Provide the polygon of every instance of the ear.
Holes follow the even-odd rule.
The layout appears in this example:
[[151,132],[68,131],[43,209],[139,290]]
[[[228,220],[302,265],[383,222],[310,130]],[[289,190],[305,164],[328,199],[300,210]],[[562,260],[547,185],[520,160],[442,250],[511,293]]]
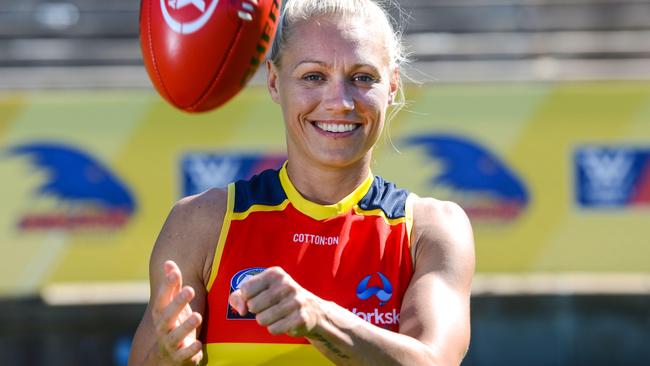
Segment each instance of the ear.
[[280,98],[278,84],[279,83],[278,76],[279,71],[270,59],[266,61],[267,73],[267,86],[271,97],[274,102],[280,104]]
[[393,104],[399,88],[399,68],[395,67],[392,71],[390,78],[389,95],[389,104]]

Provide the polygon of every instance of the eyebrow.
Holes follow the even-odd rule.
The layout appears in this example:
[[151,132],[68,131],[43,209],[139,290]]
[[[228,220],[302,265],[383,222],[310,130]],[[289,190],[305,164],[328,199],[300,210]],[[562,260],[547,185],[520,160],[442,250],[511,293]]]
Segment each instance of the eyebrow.
[[[319,65],[323,67],[328,67],[329,65],[328,63],[321,61],[315,60],[311,60],[307,59],[309,60],[304,60],[299,62],[295,64],[293,69],[295,70],[296,69],[300,66],[304,64],[315,64]],[[379,73],[379,69],[375,66],[369,63],[358,63],[352,66],[353,69],[358,69],[363,67],[367,67],[371,68],[374,72]]]

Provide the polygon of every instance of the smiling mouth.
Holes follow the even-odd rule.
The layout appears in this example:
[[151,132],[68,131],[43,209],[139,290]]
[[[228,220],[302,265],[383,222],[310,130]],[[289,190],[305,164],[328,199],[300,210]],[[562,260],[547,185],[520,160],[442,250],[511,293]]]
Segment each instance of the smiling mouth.
[[323,122],[317,121],[319,122],[311,122],[314,126],[323,131],[331,133],[344,133],[353,131],[359,128],[362,124],[354,123],[341,123],[339,122],[335,123],[327,122]]

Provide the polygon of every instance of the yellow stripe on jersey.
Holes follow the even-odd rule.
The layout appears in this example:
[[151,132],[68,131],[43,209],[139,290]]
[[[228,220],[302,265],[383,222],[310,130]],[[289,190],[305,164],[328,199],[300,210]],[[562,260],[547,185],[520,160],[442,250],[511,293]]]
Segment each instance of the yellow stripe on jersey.
[[288,162],[285,162],[279,173],[280,180],[283,188],[289,200],[296,209],[302,213],[316,220],[322,220],[337,216],[351,210],[366,194],[369,190],[373,182],[374,178],[370,170],[367,177],[362,184],[347,196],[337,203],[330,205],[322,205],[309,201],[302,196],[295,187],[290,180],[286,169]]
[[217,274],[226,239],[229,231],[230,223],[232,219],[235,197],[235,187],[234,183],[230,183],[227,188],[227,205],[218,241],[215,249],[215,253],[213,258],[209,281],[206,287],[207,291],[209,292]]
[[249,207],[246,211],[242,212],[233,213],[232,218],[234,220],[243,220],[247,218],[250,213],[257,212],[263,212],[282,211],[286,208],[289,203],[289,199],[285,199],[281,204],[273,206],[263,205],[256,204]]
[[212,343],[204,346],[204,359],[201,365],[220,366],[239,366],[243,365],[250,366],[330,366],[334,364],[324,356],[310,344],[274,344],[252,343]]
[[414,219],[413,216],[413,207],[414,201],[417,197],[416,195],[411,193],[407,197],[405,205],[405,215],[407,231],[408,243],[409,247],[411,247],[411,233],[413,226]]
[[379,216],[383,218],[385,222],[391,226],[407,222],[407,217],[401,217],[392,219],[388,218],[382,209],[364,210],[357,205],[354,208],[355,213],[359,215],[370,216]]

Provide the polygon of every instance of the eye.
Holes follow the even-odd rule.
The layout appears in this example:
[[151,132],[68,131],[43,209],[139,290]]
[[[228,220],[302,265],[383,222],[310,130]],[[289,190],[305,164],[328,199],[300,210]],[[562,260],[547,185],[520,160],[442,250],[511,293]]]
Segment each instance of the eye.
[[322,75],[318,73],[308,73],[302,77],[303,80],[308,81],[316,82],[317,81],[323,81],[324,79],[323,75]]
[[358,82],[362,83],[369,84],[373,83],[377,81],[377,79],[371,75],[367,74],[355,74],[352,79],[354,82]]

